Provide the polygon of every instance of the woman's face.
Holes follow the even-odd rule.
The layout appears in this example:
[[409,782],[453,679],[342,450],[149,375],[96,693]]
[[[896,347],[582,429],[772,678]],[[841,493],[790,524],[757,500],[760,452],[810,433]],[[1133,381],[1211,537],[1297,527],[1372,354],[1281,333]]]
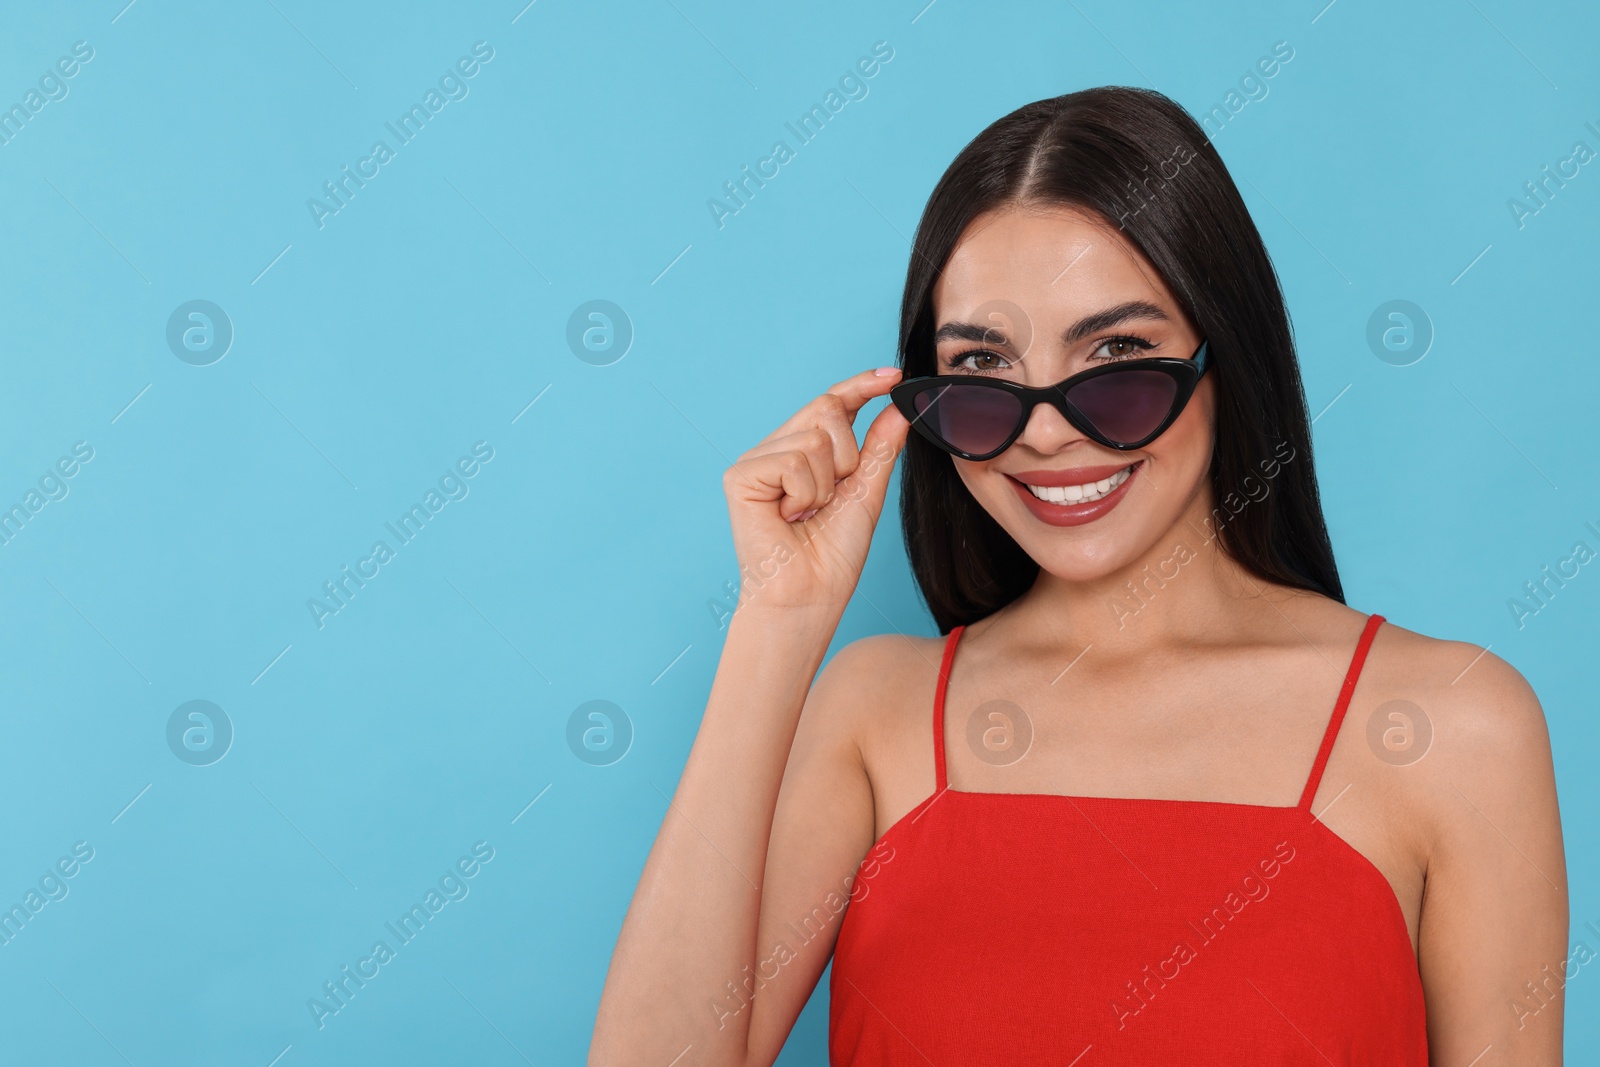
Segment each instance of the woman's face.
[[[933,295],[936,330],[936,373],[996,376],[1031,386],[1050,385],[1084,369],[1120,360],[1192,356],[1202,340],[1152,265],[1109,223],[1095,215],[1062,206],[1008,207],[983,214],[970,223],[946,264]],[[1215,377],[1206,374],[1177,421],[1144,448],[1125,452],[1105,447],[1076,430],[1049,404],[1035,407],[1021,437],[997,457],[980,463],[951,457],[960,476],[972,495],[1044,570],[1070,581],[1090,581],[1116,572],[1156,548],[1171,551],[1163,536],[1191,511],[1203,515],[1208,508]],[[1066,504],[1045,501],[1030,487],[1081,486],[1046,494],[1070,498]]]

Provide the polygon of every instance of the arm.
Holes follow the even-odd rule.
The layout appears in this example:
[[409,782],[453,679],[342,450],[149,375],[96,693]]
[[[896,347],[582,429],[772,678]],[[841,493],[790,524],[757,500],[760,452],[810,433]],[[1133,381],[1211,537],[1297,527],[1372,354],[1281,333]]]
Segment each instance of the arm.
[[[694,1065],[771,1063],[822,967],[813,949],[765,995],[745,1003],[734,991],[759,968],[771,974],[771,914],[789,908],[858,860],[872,826],[870,792],[847,729],[849,683],[835,682],[858,657],[841,653],[813,690],[810,685],[860,573],[907,423],[891,405],[874,420],[858,453],[850,423],[857,409],[898,379],[867,373],[833,387],[730,468],[725,480],[742,576],[740,596],[699,732],[626,916],[604,987],[588,1063],[626,1067],[666,1067],[689,1049]],[[775,832],[781,784],[785,817]],[[814,837],[792,831],[803,820]]]
[[1430,765],[1425,783],[1431,839],[1419,933],[1419,957],[1427,1004],[1431,1060],[1437,1064],[1468,1064],[1482,1056],[1484,1065],[1553,1065],[1562,1062],[1563,985],[1580,961],[1600,950],[1600,940],[1585,931],[1578,936],[1590,946],[1569,958],[1567,881],[1550,746],[1542,709],[1527,682],[1504,661],[1489,653],[1452,687],[1440,687],[1435,705],[1441,712],[1433,750],[1418,766]]
[[[775,1002],[765,989],[746,1006],[753,974],[771,974],[771,929],[758,941],[758,923],[772,895],[792,896],[798,885],[816,883],[824,869],[847,861],[839,847],[859,835],[862,817],[871,830],[870,790],[865,806],[847,802],[866,788],[859,769],[819,751],[819,738],[807,742],[799,786],[783,770],[800,720],[826,719],[826,672],[809,698],[805,694],[831,635],[825,620],[783,620],[739,612],[733,619],[699,733],[640,880],[613,957],[599,1011],[589,1063],[663,1067],[692,1045],[685,1063],[742,1065],[757,1061],[747,1046],[757,1018],[774,1058],[805,999],[780,1019],[768,1010]],[[842,818],[810,843],[772,834],[781,777],[789,810],[797,792]],[[827,796],[830,783],[842,789],[841,797]],[[785,974],[784,993],[795,984]],[[822,733],[812,724],[802,734]]]
[[[756,946],[761,963],[748,976],[759,994],[750,1004],[749,1063],[766,1067],[775,1060],[831,957],[847,905],[871,888],[855,881],[859,867],[863,884],[874,875],[876,863],[861,863],[873,843],[875,831],[874,795],[857,740],[864,716],[881,713],[900,676],[891,666],[904,655],[898,636],[879,636],[858,641],[840,651],[829,663],[804,708],[786,769],[773,822]],[[723,1002],[737,1010],[737,1000]]]

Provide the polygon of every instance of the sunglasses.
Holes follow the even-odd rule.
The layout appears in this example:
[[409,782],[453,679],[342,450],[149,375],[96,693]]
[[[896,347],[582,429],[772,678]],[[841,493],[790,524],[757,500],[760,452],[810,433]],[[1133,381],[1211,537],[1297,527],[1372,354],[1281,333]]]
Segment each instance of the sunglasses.
[[970,461],[983,461],[999,455],[1021,435],[1036,405],[1046,402],[1056,408],[1073,427],[1102,445],[1119,450],[1139,449],[1161,435],[1179,416],[1208,367],[1207,343],[1203,341],[1190,359],[1162,357],[1130,360],[1090,368],[1050,386],[1028,387],[1001,378],[949,375],[923,376],[904,381],[889,391],[893,403],[924,438],[943,450]]

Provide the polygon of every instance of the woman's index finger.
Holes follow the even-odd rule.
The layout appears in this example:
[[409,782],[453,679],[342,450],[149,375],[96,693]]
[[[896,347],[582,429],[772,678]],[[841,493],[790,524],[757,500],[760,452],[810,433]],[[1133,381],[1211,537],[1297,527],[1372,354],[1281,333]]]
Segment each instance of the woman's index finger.
[[899,368],[879,368],[858,373],[837,383],[800,409],[765,439],[763,443],[781,436],[818,425],[817,405],[824,397],[833,396],[842,403],[846,420],[853,425],[854,417],[869,400],[887,393],[901,379]]
[[882,367],[861,372],[837,383],[828,389],[828,393],[841,398],[851,419],[870,399],[887,394],[892,387],[900,381],[901,371],[896,367]]

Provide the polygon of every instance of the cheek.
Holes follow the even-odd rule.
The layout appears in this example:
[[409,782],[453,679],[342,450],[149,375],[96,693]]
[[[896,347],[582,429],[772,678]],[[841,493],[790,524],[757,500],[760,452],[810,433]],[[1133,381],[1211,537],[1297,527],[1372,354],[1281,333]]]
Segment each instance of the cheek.
[[1197,497],[1209,491],[1209,474],[1213,455],[1215,393],[1209,381],[1203,381],[1177,419],[1158,439],[1146,446],[1142,453],[1147,457],[1146,476],[1137,488],[1139,503],[1128,511],[1125,521],[1134,521],[1142,531],[1148,523],[1151,536],[1160,536],[1157,528],[1176,521]]
[[1208,467],[1215,424],[1215,391],[1213,383],[1208,380],[1202,382],[1178,418],[1168,430],[1146,449],[1169,468]]
[[987,463],[967,461],[953,456],[951,458],[957,473],[969,493],[981,508],[992,517],[1004,516],[1023,506],[1015,498],[1015,493],[1006,476],[991,468]]
[[981,503],[986,503],[987,484],[992,479],[984,464],[968,461],[952,456],[951,460],[958,475],[970,494]]

